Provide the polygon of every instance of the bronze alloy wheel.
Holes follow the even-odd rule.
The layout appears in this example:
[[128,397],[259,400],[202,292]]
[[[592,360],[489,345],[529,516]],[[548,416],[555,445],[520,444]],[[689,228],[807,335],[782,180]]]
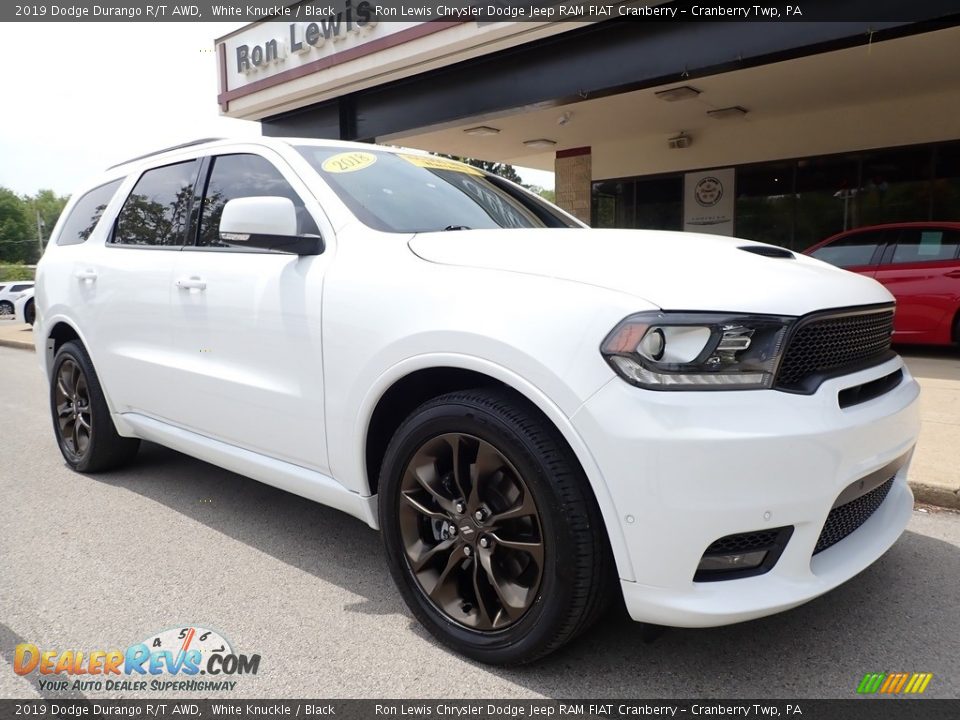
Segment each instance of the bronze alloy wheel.
[[92,416],[90,399],[87,381],[82,369],[73,360],[68,358],[61,363],[57,373],[54,399],[56,411],[56,419],[61,439],[66,450],[78,459],[86,453],[92,437]]
[[450,433],[431,438],[416,450],[402,473],[398,507],[400,532],[409,568],[427,599],[450,620],[477,631],[498,631],[517,622],[533,604],[540,587],[545,560],[540,517],[533,497],[521,475],[502,453],[489,443],[469,434]]

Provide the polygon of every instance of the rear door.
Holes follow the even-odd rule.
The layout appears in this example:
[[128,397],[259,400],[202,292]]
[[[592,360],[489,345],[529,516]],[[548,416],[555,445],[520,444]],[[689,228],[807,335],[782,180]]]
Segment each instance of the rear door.
[[897,298],[897,311],[895,321],[895,331],[900,340],[937,343],[949,342],[953,319],[960,303],[960,262],[957,258],[960,251],[960,231],[933,227],[913,227],[900,230],[896,242],[887,248],[874,276]]
[[175,262],[186,236],[201,161],[194,159],[146,170],[138,179],[122,205],[105,244],[98,247],[77,246],[88,249],[76,256],[73,273],[82,306],[81,326],[85,328],[100,378],[117,412],[137,412],[161,419],[169,418],[179,404],[188,400],[170,381],[170,299]]
[[297,209],[301,234],[321,234],[316,218],[324,219],[315,199],[280,157],[267,151],[224,154],[207,159],[199,224],[192,242],[179,255],[172,280],[171,313],[173,332],[172,383],[190,400],[178,406],[171,418],[180,426],[237,446],[323,472],[328,470],[324,422],[324,394],[320,320],[324,274],[332,256],[332,232],[325,232],[327,247],[323,255],[307,256],[227,246],[219,241],[219,220],[226,202],[238,197],[279,196],[290,198]]

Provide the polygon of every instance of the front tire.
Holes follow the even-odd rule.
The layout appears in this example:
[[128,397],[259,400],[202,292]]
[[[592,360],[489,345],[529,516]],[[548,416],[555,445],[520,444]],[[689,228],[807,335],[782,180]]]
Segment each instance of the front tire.
[[12,303],[8,301],[0,301],[0,316],[8,316],[12,315],[14,311],[14,307]]
[[386,451],[380,477],[380,521],[391,573],[407,605],[420,622],[440,641],[474,660],[498,665],[531,662],[557,649],[583,631],[600,615],[611,595],[612,565],[600,514],[582,470],[556,429],[523,399],[503,390],[481,389],[443,395],[420,406],[399,426]]
[[74,340],[63,344],[56,353],[51,377],[50,400],[55,436],[64,459],[71,468],[79,472],[96,473],[116,468],[132,460],[139,447],[139,439],[124,438],[117,433],[93,365],[83,345]]
[[24,317],[25,321],[28,325],[33,326],[35,321],[35,308],[34,301],[35,300],[31,299],[26,302],[24,309]]

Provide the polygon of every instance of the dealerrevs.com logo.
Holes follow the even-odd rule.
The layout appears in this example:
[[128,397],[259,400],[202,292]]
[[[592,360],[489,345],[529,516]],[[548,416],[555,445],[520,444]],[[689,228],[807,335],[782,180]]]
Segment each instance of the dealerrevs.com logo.
[[163,631],[122,649],[97,649],[88,651],[69,649],[43,648],[31,643],[16,645],[13,670],[19,675],[38,674],[44,677],[37,682],[42,691],[191,691],[233,691],[238,683],[237,676],[257,674],[261,655],[235,653],[230,642],[218,632],[197,626],[184,626]]

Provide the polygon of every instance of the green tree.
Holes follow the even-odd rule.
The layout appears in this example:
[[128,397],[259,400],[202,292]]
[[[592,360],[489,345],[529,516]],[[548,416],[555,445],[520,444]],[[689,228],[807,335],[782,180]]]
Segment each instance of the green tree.
[[61,213],[68,200],[68,196],[59,196],[51,189],[41,189],[34,195],[25,198],[34,226],[36,226],[37,216],[39,214],[41,229],[44,245],[48,242],[52,232]]
[[38,255],[38,246],[36,240],[36,231],[29,221],[29,212],[26,204],[23,199],[8,189],[0,187],[0,261],[15,263],[34,262]]

